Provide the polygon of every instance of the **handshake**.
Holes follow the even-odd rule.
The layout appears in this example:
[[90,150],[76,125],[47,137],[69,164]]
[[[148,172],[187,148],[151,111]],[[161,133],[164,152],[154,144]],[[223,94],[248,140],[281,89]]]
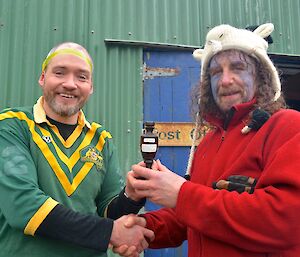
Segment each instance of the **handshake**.
[[[167,207],[172,208],[176,206],[178,193],[182,185],[186,180],[161,164],[159,160],[153,161],[152,169],[146,168],[143,162],[132,166],[132,170],[128,172],[126,182],[126,187],[125,191],[129,198],[136,201],[146,198],[152,202]],[[146,228],[146,219],[143,217],[131,214],[132,215],[127,215],[115,220],[110,242],[110,246],[114,252],[122,256],[137,257],[142,251],[148,247],[150,242],[154,240],[154,232]]]
[[122,216],[122,217],[114,221],[114,224],[110,240],[109,248],[111,248],[113,252],[118,254],[122,256],[130,257],[138,257],[141,252],[148,247],[150,242],[154,240],[154,232],[146,228],[146,220],[142,217],[132,214]]

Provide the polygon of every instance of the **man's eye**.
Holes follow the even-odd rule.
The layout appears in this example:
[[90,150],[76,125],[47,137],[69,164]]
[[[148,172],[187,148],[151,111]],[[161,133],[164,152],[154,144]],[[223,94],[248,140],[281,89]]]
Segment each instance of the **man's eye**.
[[238,71],[242,71],[246,69],[247,67],[245,65],[239,64],[241,65],[237,65],[233,66],[233,69]]
[[221,73],[221,70],[219,69],[213,69],[215,70],[211,70],[210,69],[209,74],[211,77],[214,76],[215,76]]
[[89,78],[87,77],[89,76],[82,74],[78,76],[79,80],[84,81],[85,81]]
[[55,75],[59,76],[63,75],[63,72],[61,71],[55,71],[55,73],[54,71]]

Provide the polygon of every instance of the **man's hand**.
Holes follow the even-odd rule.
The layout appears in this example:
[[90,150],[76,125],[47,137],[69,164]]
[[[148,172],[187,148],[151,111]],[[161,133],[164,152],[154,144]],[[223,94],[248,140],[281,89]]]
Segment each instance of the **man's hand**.
[[[132,186],[129,180],[129,176],[130,177],[134,176],[133,171],[129,171],[127,174],[126,180],[126,184],[125,191],[126,195],[131,199],[135,201],[139,201],[143,198],[139,196],[139,195],[135,193],[135,189]],[[145,167],[145,163],[144,162],[140,162],[140,163],[137,164],[144,167]]]
[[130,215],[123,216],[115,221],[114,220],[114,225],[111,237],[110,244],[115,252],[121,255],[126,256],[131,256],[135,257],[139,255],[144,249],[148,247],[149,243],[147,242],[150,241],[151,242],[154,238],[154,233],[150,230],[145,228],[146,224],[145,219],[132,214]]
[[[112,251],[115,253],[119,254],[120,256],[131,257],[137,257],[139,256],[139,252],[138,252],[136,247],[134,246],[123,245],[116,247],[112,247]],[[134,226],[134,225],[138,225],[144,227],[146,227],[146,220],[142,217],[134,216],[130,216],[126,221],[124,224],[125,227],[130,228]],[[154,237],[153,238],[149,238],[148,241],[149,242],[153,241]]]
[[[146,197],[152,202],[163,206],[172,208],[176,206],[177,198],[179,190],[182,185],[186,180],[180,176],[174,173],[168,169],[157,160],[154,163],[151,169],[146,168],[139,164],[132,166],[132,170],[127,175],[127,185],[126,187],[130,188],[132,194],[138,199]],[[138,179],[142,177],[143,179]]]
[[[139,201],[144,198],[142,197],[141,197],[137,194],[136,194],[135,190],[132,186],[129,180],[129,177],[134,177],[134,175],[133,171],[129,171],[127,174],[126,184],[125,191],[126,195],[131,199],[135,201]],[[153,160],[152,169],[157,170],[158,170],[158,161]],[[137,164],[138,165],[144,167],[146,167],[145,161],[144,163],[143,161]],[[139,179],[141,179],[140,177]]]

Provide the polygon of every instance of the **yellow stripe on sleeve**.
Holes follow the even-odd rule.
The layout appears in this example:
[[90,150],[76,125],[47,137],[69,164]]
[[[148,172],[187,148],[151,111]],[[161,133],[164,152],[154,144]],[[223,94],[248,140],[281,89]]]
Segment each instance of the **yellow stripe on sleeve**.
[[33,236],[40,225],[44,220],[47,216],[53,209],[53,208],[59,203],[51,198],[48,198],[44,203],[32,217],[27,224],[24,230],[24,234]]

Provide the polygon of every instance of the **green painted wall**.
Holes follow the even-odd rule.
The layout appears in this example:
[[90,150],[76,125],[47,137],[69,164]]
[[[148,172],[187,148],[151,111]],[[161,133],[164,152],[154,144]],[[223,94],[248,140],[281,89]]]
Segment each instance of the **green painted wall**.
[[142,77],[142,60],[143,46],[137,46],[108,44],[103,41],[107,39],[154,42],[165,44],[172,44],[198,46],[203,43],[206,32],[212,27],[221,23],[227,23],[241,27],[268,22],[272,22],[276,25],[273,35],[274,43],[270,48],[270,52],[300,55],[300,35],[299,31],[300,17],[300,0],[294,0],[0,0],[0,109],[11,106],[32,105],[41,93],[37,82],[41,68],[41,64],[49,49],[56,44],[65,41],[74,41],[86,46],[94,59],[95,67],[94,81],[95,91],[85,110],[88,118],[99,121],[112,132],[117,144],[124,173],[130,168],[131,164],[140,160],[139,147],[139,137],[142,125],[143,111],[142,94],[143,90]]

